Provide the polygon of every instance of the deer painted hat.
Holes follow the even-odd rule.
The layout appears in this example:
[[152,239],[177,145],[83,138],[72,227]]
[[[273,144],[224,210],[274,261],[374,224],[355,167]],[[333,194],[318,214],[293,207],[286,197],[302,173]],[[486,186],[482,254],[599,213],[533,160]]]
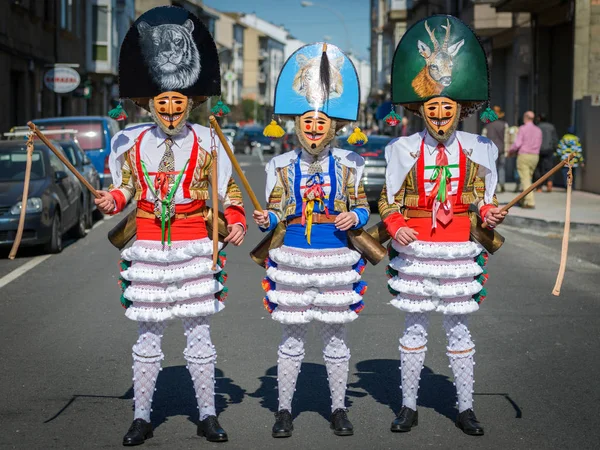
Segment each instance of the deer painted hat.
[[298,116],[310,111],[320,111],[335,119],[351,121],[357,120],[360,101],[360,89],[358,77],[355,67],[349,58],[335,45],[320,42],[307,45],[300,48],[291,55],[285,63],[280,73],[275,90],[274,107],[274,114],[285,116]]
[[393,58],[391,80],[393,104],[401,104],[406,108],[417,113],[420,104],[432,98],[441,96],[450,98],[462,105],[461,119],[473,113],[489,100],[489,80],[487,60],[484,50],[477,36],[465,23],[455,17],[448,15],[434,15],[415,23],[403,36],[397,47]]
[[141,106],[146,107],[149,99],[167,91],[175,91],[194,99],[197,105],[210,96],[218,96],[221,92],[221,85],[219,61],[216,45],[206,26],[192,13],[180,7],[160,6],[149,10],[140,16],[130,28],[122,44],[119,57],[119,89],[121,98],[130,98]]

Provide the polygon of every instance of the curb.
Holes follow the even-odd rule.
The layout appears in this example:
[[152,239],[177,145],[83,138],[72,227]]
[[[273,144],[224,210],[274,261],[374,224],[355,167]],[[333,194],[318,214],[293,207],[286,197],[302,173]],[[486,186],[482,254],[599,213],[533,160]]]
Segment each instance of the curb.
[[[548,221],[548,220],[511,215],[510,214],[505,217],[503,224],[515,227],[521,227],[534,228],[543,231],[550,231],[563,232],[565,221]],[[571,230],[600,233],[600,224],[591,223],[571,222],[570,225]]]

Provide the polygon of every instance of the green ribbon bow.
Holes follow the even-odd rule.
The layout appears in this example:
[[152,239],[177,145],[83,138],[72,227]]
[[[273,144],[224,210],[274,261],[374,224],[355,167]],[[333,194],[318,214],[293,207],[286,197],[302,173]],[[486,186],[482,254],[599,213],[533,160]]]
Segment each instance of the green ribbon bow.
[[171,216],[166,214],[172,199],[176,192],[180,184],[189,162],[188,160],[178,175],[173,186],[165,199],[159,200],[159,196],[152,186],[152,181],[149,175],[144,162],[141,162],[143,173],[148,187],[157,200],[161,201],[161,245],[164,246],[166,226],[168,222],[168,245],[171,246]]
[[434,170],[430,179],[431,182],[435,182],[441,176],[442,178],[440,179],[438,192],[436,198],[441,203],[445,203],[447,194],[447,184],[448,180],[452,178],[452,175],[449,166],[434,166]]

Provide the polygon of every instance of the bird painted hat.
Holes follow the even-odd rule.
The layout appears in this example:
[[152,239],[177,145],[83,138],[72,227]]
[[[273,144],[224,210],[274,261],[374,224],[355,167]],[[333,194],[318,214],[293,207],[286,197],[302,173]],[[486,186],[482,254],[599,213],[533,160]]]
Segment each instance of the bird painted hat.
[[[435,97],[447,97],[461,104],[461,119],[469,116],[484,104],[489,102],[489,74],[486,54],[477,36],[466,24],[454,16],[446,15],[435,15],[419,21],[409,28],[398,44],[393,58],[391,79],[392,101],[418,114],[419,105]],[[493,113],[488,104],[489,112]]]
[[356,69],[350,58],[335,45],[320,42],[303,46],[293,53],[285,63],[280,73],[275,90],[274,107],[274,114],[285,116],[298,116],[310,111],[320,111],[326,114],[331,118],[340,120],[357,121],[360,101],[360,87]]
[[219,60],[215,41],[204,24],[194,14],[183,8],[170,6],[161,6],[149,10],[140,16],[130,28],[122,44],[119,57],[119,83],[120,97],[132,99],[141,106],[147,107],[148,100],[163,92],[175,91],[192,98],[199,104],[211,96],[220,96],[221,86]]

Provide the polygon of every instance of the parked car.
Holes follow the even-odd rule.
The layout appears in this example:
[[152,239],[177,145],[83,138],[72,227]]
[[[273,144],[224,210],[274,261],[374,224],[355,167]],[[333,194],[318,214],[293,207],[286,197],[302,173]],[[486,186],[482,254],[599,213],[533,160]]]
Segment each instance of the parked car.
[[235,152],[242,152],[246,154],[251,154],[254,147],[258,147],[263,150],[264,153],[271,153],[276,155],[280,153],[282,148],[281,142],[272,139],[263,135],[263,127],[252,125],[254,126],[241,127],[236,134],[233,143]]
[[74,129],[78,131],[77,138],[81,147],[86,153],[99,173],[101,181],[101,186],[104,190],[113,182],[110,173],[108,165],[108,157],[110,153],[110,142],[112,137],[120,130],[118,122],[109,117],[103,116],[69,116],[67,117],[61,117],[38,119],[35,120],[35,124],[42,130],[49,129]]
[[372,135],[368,136],[368,142],[362,146],[353,146],[347,142],[348,136],[337,136],[335,145],[336,147],[354,151],[362,156],[365,160],[365,166],[363,174],[363,182],[368,201],[371,203],[376,203],[379,197],[385,183],[385,173],[386,169],[385,152],[385,148],[392,139],[390,136],[378,135]]
[[[57,253],[63,249],[62,235],[69,230],[75,237],[80,238],[86,235],[83,192],[80,184],[76,177],[70,173],[64,164],[43,143],[35,142],[32,158],[32,166],[25,224],[21,245],[43,245],[46,252]],[[0,245],[12,245],[15,238],[22,205],[22,196],[26,162],[26,143],[22,141],[0,141]],[[57,148],[61,148],[58,143],[53,142]]]
[[[101,186],[99,174],[89,158],[79,145],[77,139],[71,139],[67,140],[62,140],[58,141],[63,150],[65,155],[69,161],[84,177],[96,190],[100,190]],[[102,215],[95,205],[93,194],[81,183],[84,200],[84,211],[86,228],[92,228],[94,216],[100,219]]]
[[230,139],[232,141],[234,140],[239,128],[237,125],[233,124],[226,124],[221,126],[221,129],[224,135]]

